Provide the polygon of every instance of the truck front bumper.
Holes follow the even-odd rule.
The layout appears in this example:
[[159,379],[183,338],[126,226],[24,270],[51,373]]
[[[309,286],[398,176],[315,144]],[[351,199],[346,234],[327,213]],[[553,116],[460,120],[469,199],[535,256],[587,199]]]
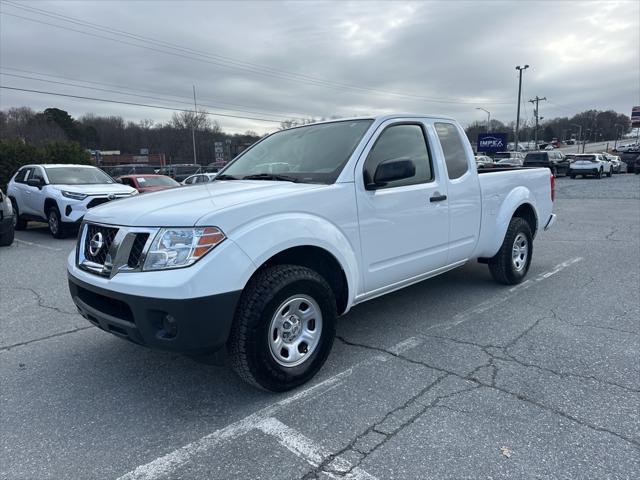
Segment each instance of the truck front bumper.
[[154,348],[188,354],[196,354],[213,352],[223,347],[227,340],[241,291],[236,291],[195,298],[175,299],[144,297],[107,290],[82,281],[69,274],[68,279],[71,296],[80,314],[96,326],[112,334],[139,344]]

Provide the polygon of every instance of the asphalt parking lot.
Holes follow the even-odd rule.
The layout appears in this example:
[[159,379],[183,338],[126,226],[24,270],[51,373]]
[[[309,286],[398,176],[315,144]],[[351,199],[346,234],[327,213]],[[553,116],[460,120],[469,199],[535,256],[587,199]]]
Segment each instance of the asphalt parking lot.
[[327,364],[311,384],[281,396],[258,391],[241,382],[228,368],[200,364],[184,357],[144,349],[98,330],[77,314],[67,291],[65,262],[75,240],[53,240],[42,225],[17,233],[14,246],[0,249],[0,418],[0,477],[8,479],[292,479],[325,478],[381,479],[452,478],[639,478],[640,467],[640,176],[619,174],[602,180],[558,178],[557,225],[535,241],[533,263],[526,282],[512,288],[493,283],[485,265],[473,264],[354,308],[338,325],[338,338]]

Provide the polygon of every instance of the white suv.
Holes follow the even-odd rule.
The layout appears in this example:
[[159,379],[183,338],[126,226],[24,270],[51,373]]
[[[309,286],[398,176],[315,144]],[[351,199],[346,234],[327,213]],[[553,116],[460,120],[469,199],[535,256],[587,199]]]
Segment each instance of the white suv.
[[26,165],[19,169],[8,184],[7,195],[11,200],[17,219],[16,230],[25,229],[29,220],[48,222],[50,233],[56,238],[64,238],[68,227],[81,221],[88,209],[115,199],[132,196],[138,193],[135,189],[115,182],[111,177],[96,167],[83,165]]

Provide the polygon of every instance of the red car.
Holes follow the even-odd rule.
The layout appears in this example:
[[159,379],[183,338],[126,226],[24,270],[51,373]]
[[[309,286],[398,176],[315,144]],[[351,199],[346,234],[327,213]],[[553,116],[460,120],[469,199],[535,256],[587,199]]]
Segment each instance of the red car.
[[167,176],[161,175],[143,174],[145,175],[127,175],[119,177],[116,181],[135,188],[140,193],[159,191],[180,186],[178,182]]

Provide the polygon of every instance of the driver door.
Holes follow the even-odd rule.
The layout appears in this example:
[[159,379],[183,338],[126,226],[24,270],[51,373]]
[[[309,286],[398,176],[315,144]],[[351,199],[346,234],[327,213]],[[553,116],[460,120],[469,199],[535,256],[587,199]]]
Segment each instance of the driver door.
[[[360,158],[356,171],[356,187],[359,225],[365,293],[369,295],[381,294],[446,265],[448,250],[449,218],[446,183],[442,177],[443,173],[432,155],[425,124],[415,120],[393,121],[381,125]],[[365,186],[373,177],[378,164],[387,160],[400,158],[410,159],[414,162],[416,171],[413,177],[389,182],[372,190],[367,190]]]

